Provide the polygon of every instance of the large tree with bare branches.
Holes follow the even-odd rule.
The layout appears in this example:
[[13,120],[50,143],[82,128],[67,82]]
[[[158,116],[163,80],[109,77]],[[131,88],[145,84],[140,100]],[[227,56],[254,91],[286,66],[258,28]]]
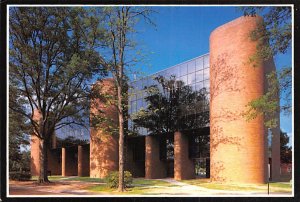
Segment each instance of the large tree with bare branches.
[[[58,7],[23,7],[21,8],[14,7],[10,8],[9,27],[9,88],[14,90],[15,99],[10,99],[9,110],[22,116],[24,116],[33,129],[32,135],[36,135],[39,139],[40,145],[40,168],[39,183],[48,182],[47,171],[47,149],[50,137],[56,129],[69,125],[85,125],[85,113],[88,113],[90,81],[93,77],[94,73],[98,72],[98,75],[103,75],[104,72],[100,63],[99,55],[95,50],[95,39],[100,37],[102,32],[94,18],[82,8]],[[34,118],[34,112],[40,115],[39,119]]]

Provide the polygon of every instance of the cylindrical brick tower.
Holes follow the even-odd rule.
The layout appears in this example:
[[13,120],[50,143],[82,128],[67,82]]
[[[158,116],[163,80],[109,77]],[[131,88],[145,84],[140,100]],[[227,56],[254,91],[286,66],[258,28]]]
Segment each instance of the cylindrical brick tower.
[[[34,176],[38,176],[40,172],[40,141],[38,137],[36,135],[32,134],[31,137],[30,145],[31,149],[30,148],[31,154],[31,175]],[[33,118],[34,122],[35,120],[38,124],[41,118],[41,114],[38,110],[34,110]]]
[[107,176],[110,171],[114,171],[118,170],[118,135],[114,134],[113,130],[117,129],[118,125],[118,114],[117,107],[108,101],[102,101],[108,96],[116,96],[115,84],[113,79],[109,78],[95,84],[92,88],[99,90],[103,96],[102,98],[92,98],[91,103],[90,111],[91,115],[91,123],[93,118],[93,114],[106,119],[106,121],[99,124],[98,127],[94,127],[91,124],[90,139],[90,177],[95,177],[102,178]]
[[219,27],[212,32],[210,36],[210,91],[211,95],[210,108],[210,149],[211,181],[246,183],[265,183],[267,178],[266,136],[262,115],[248,122],[243,115],[248,109],[246,106],[250,101],[264,94],[264,63],[257,59],[254,63],[249,60],[257,51],[257,42],[250,39],[250,32],[255,29],[262,20],[262,17],[241,17]]

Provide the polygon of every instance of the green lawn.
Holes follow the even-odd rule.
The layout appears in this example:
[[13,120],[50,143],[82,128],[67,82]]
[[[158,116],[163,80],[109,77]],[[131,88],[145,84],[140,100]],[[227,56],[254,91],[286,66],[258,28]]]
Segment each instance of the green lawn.
[[137,179],[133,179],[133,183],[132,183],[133,185],[144,186],[167,186],[171,184],[165,181],[159,180],[151,180],[140,178],[135,178]]
[[75,181],[90,182],[98,182],[103,183],[106,181],[103,179],[98,178],[82,177],[71,177],[73,178],[64,179],[67,181]]
[[[209,179],[194,179],[192,180],[182,180],[182,182],[193,185],[210,189],[222,190],[239,191],[262,191],[267,190],[267,184],[258,185],[242,184],[233,184],[209,182]],[[277,182],[271,182],[270,185],[270,191],[287,192],[292,192],[292,187],[291,185],[287,183]]]
[[[65,178],[66,177],[59,176],[48,176],[48,179],[51,181],[55,181],[63,179],[61,178]],[[38,180],[38,176],[33,176],[32,175],[31,180]]]
[[161,186],[166,187],[175,186],[177,185],[173,185],[165,181],[159,180],[150,180],[146,179],[136,178],[137,179],[133,179],[132,187],[126,188],[126,192],[122,193],[116,191],[116,188],[110,188],[104,184],[102,185],[91,186],[88,190],[98,192],[110,194],[125,194],[123,195],[130,194],[147,194],[147,192],[151,192],[151,191],[156,189],[156,185],[157,187]]
[[[126,188],[126,192],[122,193],[118,192],[115,188],[109,188],[106,184],[102,184],[92,185],[88,188],[89,191],[98,192],[102,194],[141,194],[146,195],[152,193],[159,194],[157,190],[162,189],[167,189],[170,187],[178,186],[162,180],[152,180],[141,178],[134,178],[133,180],[132,187]],[[181,182],[209,189],[219,190],[238,191],[242,191],[267,192],[267,184],[258,185],[240,184],[230,184],[210,182],[210,179],[193,179],[191,180],[182,180]],[[49,181],[57,181],[62,180],[67,181],[71,181],[92,182],[105,183],[104,179],[85,177],[71,177],[53,176],[49,176]],[[289,183],[277,182],[270,182],[270,192],[279,192],[292,193],[292,187]],[[32,180],[36,180],[39,178],[33,175]]]
[[[48,179],[51,181],[57,181],[61,180],[68,181],[74,181],[91,182],[100,182],[100,183],[104,182],[104,179],[97,178],[83,177],[71,177],[55,176],[48,176]],[[38,178],[38,176],[32,176],[31,180],[37,180]]]

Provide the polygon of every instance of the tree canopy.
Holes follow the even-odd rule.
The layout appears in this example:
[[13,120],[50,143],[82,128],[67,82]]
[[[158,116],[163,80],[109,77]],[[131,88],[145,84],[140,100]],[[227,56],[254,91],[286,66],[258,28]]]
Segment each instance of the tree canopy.
[[281,163],[292,163],[292,150],[291,150],[292,148],[288,145],[289,143],[289,137],[286,132],[280,131],[280,153]]
[[[287,6],[276,6],[274,7],[244,7],[240,8],[244,11],[244,15],[261,15],[263,19],[262,23],[254,30],[249,34],[252,40],[258,41],[257,50],[256,54],[255,54],[249,58],[250,62],[254,62],[258,58],[268,61],[273,60],[273,56],[287,53],[291,49],[292,33],[291,7]],[[249,110],[246,114],[246,118],[249,120],[254,118],[261,114],[265,115],[265,126],[269,128],[277,127],[278,121],[277,113],[282,112],[287,115],[291,114],[292,106],[291,98],[292,86],[292,67],[277,67],[277,70],[271,72],[267,75],[268,91],[262,96],[248,103]],[[277,101],[280,97],[281,102]]]
[[[36,135],[41,141],[41,174],[39,180],[41,182],[48,181],[46,169],[47,169],[46,155],[49,138],[55,130],[65,126],[74,124],[81,125],[85,125],[86,120],[84,117],[88,113],[90,84],[94,74],[98,72],[101,77],[105,72],[98,53],[95,49],[95,38],[101,36],[101,30],[93,17],[88,14],[85,9],[81,8],[59,7],[19,7],[21,8],[13,7],[10,9],[9,28],[9,89],[14,91],[16,97],[10,101],[9,106],[10,110],[24,117],[31,125],[34,131],[31,135]],[[36,119],[34,115],[40,114],[40,118]]]

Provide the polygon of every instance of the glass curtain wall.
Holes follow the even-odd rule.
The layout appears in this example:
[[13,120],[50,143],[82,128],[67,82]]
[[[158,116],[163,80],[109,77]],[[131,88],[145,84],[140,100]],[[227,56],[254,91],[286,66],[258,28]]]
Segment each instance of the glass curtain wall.
[[[197,115],[198,115],[204,112],[209,112],[209,91],[210,87],[209,76],[209,54],[206,54],[187,61],[171,67],[156,73],[150,76],[142,78],[131,83],[129,91],[129,115],[135,114],[137,112],[142,108],[146,109],[148,104],[144,98],[147,94],[144,88],[156,84],[161,92],[163,90],[161,86],[154,78],[161,76],[167,79],[174,75],[176,81],[182,81],[184,85],[190,87],[193,92],[204,92],[205,97],[201,100],[197,100],[196,106],[187,106],[183,103],[182,107],[186,107],[186,113],[182,114],[191,118],[197,119]],[[135,131],[139,135],[146,135],[150,132],[145,128],[135,126],[133,122],[130,119],[128,122],[128,127],[129,131]],[[209,126],[209,122],[208,124],[205,126]]]

